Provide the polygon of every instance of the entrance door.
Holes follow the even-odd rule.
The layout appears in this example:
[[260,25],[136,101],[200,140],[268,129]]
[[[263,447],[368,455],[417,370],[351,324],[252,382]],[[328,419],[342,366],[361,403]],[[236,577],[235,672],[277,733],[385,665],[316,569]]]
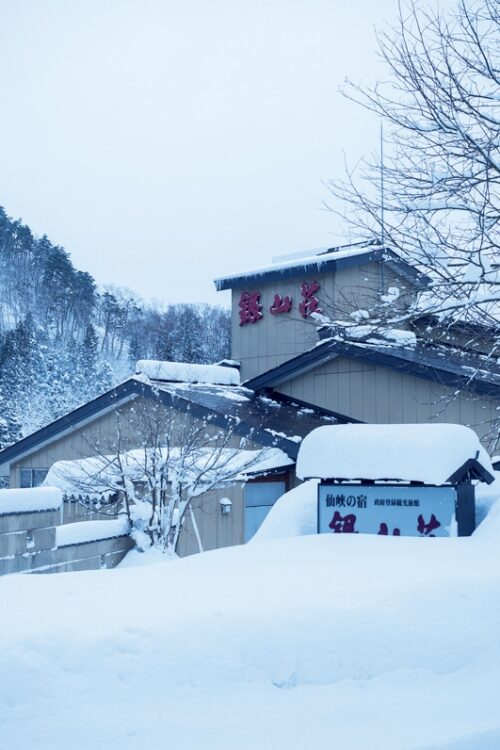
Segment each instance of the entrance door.
[[285,481],[264,481],[260,482],[256,481],[245,484],[245,511],[244,534],[244,541],[246,542],[253,537],[274,504],[286,491],[286,485]]

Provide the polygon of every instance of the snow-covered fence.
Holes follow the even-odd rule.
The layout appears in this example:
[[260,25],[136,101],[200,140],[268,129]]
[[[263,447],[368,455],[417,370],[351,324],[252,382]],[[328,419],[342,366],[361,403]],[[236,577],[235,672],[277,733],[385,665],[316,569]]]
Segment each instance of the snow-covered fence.
[[121,519],[109,521],[89,521],[60,526],[61,518],[62,493],[58,488],[42,487],[29,489],[0,490],[0,575],[22,572],[60,572],[114,567],[134,545],[128,534],[127,524]]

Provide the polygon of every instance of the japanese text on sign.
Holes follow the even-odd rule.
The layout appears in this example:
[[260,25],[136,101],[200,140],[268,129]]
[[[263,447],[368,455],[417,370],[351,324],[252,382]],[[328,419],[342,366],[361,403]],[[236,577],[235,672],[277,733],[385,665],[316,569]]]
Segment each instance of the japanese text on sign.
[[453,487],[418,487],[386,485],[333,485],[321,484],[318,488],[318,532],[323,533],[367,533],[380,535],[432,537],[437,536],[450,536],[454,531],[456,492]]

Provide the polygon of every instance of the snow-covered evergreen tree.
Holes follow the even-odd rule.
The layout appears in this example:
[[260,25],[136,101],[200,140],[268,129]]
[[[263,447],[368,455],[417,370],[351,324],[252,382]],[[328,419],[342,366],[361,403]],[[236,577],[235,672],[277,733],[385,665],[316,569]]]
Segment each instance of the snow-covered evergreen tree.
[[135,360],[141,358],[168,358],[181,361],[206,362],[214,361],[229,356],[229,315],[227,311],[206,305],[145,305],[133,291],[114,286],[98,291],[91,274],[76,270],[65,248],[53,245],[47,237],[36,238],[25,224],[10,219],[0,206],[0,449],[107,390],[132,372]]

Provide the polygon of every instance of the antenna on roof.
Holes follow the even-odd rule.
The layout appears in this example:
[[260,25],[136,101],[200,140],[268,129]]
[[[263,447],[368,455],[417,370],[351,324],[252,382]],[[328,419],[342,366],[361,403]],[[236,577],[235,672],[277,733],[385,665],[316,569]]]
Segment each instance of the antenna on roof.
[[381,244],[384,245],[385,243],[385,218],[384,213],[385,209],[384,182],[384,153],[383,148],[384,144],[383,135],[383,124],[381,121],[380,128],[380,197],[381,213],[380,217],[381,225]]

